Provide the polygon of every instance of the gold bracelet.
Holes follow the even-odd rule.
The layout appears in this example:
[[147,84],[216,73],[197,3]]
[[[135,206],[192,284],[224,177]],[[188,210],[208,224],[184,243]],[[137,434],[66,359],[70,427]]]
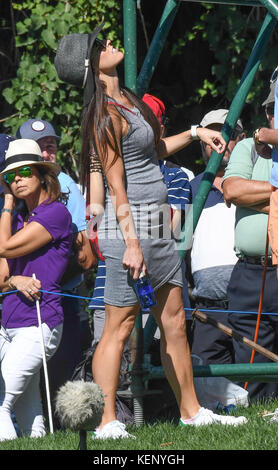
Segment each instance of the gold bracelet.
[[14,276],[13,275],[11,276],[10,277],[7,281],[10,288],[13,289],[16,287],[11,283],[11,281]]

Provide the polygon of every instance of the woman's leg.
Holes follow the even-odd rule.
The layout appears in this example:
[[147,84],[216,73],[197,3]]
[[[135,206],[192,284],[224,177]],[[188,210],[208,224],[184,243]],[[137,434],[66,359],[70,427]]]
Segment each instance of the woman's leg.
[[[17,435],[11,416],[11,407],[8,403],[3,406],[6,395],[6,387],[4,379],[2,373],[2,363],[3,359],[7,353],[11,344],[11,342],[2,327],[0,337],[0,359],[1,363],[0,374],[0,441],[7,439],[16,439]],[[11,400],[13,399],[13,396],[10,396]]]
[[[10,415],[12,410],[16,408],[19,414],[20,422],[23,428],[22,430],[33,436],[38,435],[42,435],[44,431],[40,393],[37,377],[35,381],[34,377],[39,373],[42,363],[42,353],[39,328],[32,326],[32,327],[12,329],[7,331],[9,340],[1,358],[2,379],[1,384],[0,421],[0,439],[11,439],[11,420]],[[62,324],[52,330],[45,324],[42,324],[46,356],[48,360],[53,355],[57,348],[60,341],[62,330]],[[26,400],[30,403],[32,400],[34,407],[25,406]]]
[[193,425],[196,426],[209,425],[215,423],[236,426],[248,422],[244,416],[239,417],[219,415],[215,414],[210,410],[201,407],[199,403],[195,392],[190,351],[186,335],[186,321],[181,292],[181,288],[167,284],[156,293],[158,305],[152,312],[161,330],[161,357],[166,376],[173,390],[180,410],[181,418],[180,422],[181,426]]
[[100,429],[109,422],[116,420],[115,400],[119,377],[120,368],[123,350],[126,341],[129,337],[133,328],[136,316],[139,310],[139,305],[128,307],[118,307],[106,305],[106,314],[104,330],[101,338],[94,354],[92,367],[94,380],[102,389],[105,399],[105,406],[102,421],[99,427]]
[[46,433],[44,422],[40,392],[40,371],[33,375],[29,382],[25,393],[22,394],[16,401],[14,405],[14,411],[16,418],[17,423],[23,435],[27,435],[31,437],[43,437]]
[[[175,395],[181,413],[181,425],[192,425],[197,426],[217,423],[235,425],[246,423],[246,418],[242,417],[216,415],[212,411],[202,408],[198,401],[194,386],[191,357],[186,335],[186,321],[181,292],[182,288],[167,284],[156,292],[157,307],[153,308],[152,312],[160,328],[161,334],[161,357],[166,376]],[[123,436],[121,432],[115,436],[109,431],[106,435],[107,425],[116,419],[115,400],[122,354],[126,339],[130,336],[139,308],[139,303],[137,306],[124,308],[107,306],[106,313],[106,321],[102,337],[99,343],[93,358],[93,374],[94,380],[102,389],[105,399],[105,406],[102,421],[99,427],[101,438],[112,437],[132,437],[127,433]]]
[[[14,408],[16,418],[19,426],[23,434],[29,435],[31,437],[40,437],[44,436],[46,432],[45,429],[40,386],[40,380],[41,376],[40,372],[41,366],[37,373],[33,374],[28,383],[28,385],[24,393],[19,396],[15,403]],[[48,326],[44,323],[42,326],[44,339],[46,359],[48,361],[56,352],[61,340],[63,330],[63,326],[62,324],[50,330]],[[35,333],[39,333],[37,329]],[[41,352],[41,346],[40,348],[40,354]]]
[[157,307],[153,308],[152,312],[161,332],[161,359],[164,369],[166,377],[175,395],[180,411],[181,417],[185,419],[189,419],[196,415],[201,407],[196,396],[193,379],[191,356],[186,334],[186,319],[182,297],[182,290],[180,287],[166,284],[156,292]]

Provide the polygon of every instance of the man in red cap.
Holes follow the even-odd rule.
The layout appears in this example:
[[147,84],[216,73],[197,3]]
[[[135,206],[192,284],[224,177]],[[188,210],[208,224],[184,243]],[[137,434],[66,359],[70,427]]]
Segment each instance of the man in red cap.
[[162,125],[164,125],[165,119],[165,106],[163,102],[158,98],[154,96],[147,93],[146,92],[142,99],[152,110]]

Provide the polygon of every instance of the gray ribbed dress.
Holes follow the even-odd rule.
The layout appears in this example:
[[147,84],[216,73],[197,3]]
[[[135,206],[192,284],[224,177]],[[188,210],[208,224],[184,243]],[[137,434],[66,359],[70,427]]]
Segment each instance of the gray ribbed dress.
[[[130,204],[138,238],[142,249],[147,269],[154,291],[167,282],[180,286],[183,285],[181,269],[181,261],[170,231],[170,209],[168,203],[168,194],[158,162],[154,144],[154,135],[151,127],[145,120],[137,108],[128,109],[117,107],[118,111],[122,114],[129,124],[128,134],[122,139],[122,154],[125,172],[127,196]],[[106,184],[105,212],[98,230],[99,247],[105,258],[106,268],[106,275],[104,301],[108,304],[118,306],[126,306],[135,305],[138,301],[134,287],[134,282],[128,271],[123,268],[122,261],[126,246],[116,218],[110,195]]]

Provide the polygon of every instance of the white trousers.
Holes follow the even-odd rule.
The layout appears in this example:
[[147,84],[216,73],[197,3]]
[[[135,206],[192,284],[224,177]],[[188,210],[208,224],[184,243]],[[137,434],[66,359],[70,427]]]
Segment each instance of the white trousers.
[[[22,434],[26,434],[32,437],[40,437],[45,435],[45,428],[44,424],[39,384],[40,380],[40,370],[43,364],[43,356],[41,342],[40,329],[35,326],[21,328],[9,329],[1,328],[0,337],[0,358],[1,362],[0,381],[0,441],[8,439],[15,439],[17,435],[11,416],[13,410],[15,414],[16,420]],[[42,325],[46,358],[48,360],[52,357],[59,345],[62,334],[63,324],[51,329],[44,322]]]

